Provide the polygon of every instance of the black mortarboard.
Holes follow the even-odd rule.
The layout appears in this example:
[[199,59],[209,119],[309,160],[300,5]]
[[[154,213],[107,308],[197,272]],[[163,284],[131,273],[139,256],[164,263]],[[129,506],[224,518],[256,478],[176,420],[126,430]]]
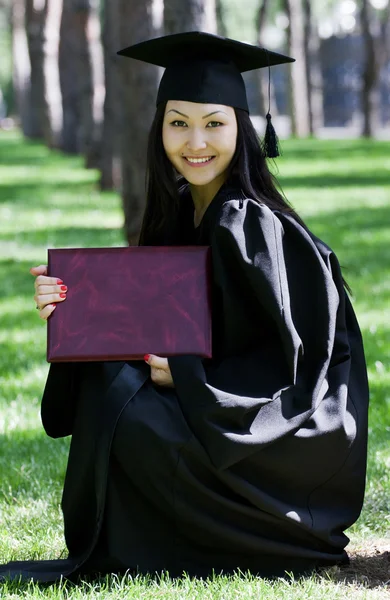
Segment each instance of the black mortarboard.
[[[241,74],[243,72],[290,62],[295,62],[293,58],[253,45],[203,32],[185,32],[152,39],[133,45],[118,52],[118,54],[166,68],[158,89],[156,105],[169,100],[178,100],[205,103],[221,104],[249,111],[244,80]],[[269,139],[275,136],[268,112],[267,117],[267,135]],[[270,156],[276,151],[270,150],[266,154]]]

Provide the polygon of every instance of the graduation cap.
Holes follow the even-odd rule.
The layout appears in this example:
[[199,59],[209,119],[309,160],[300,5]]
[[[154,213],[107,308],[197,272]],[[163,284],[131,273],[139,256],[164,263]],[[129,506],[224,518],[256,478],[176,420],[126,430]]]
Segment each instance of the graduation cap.
[[[294,62],[293,58],[250,44],[204,32],[195,31],[176,34],[151,39],[128,47],[118,52],[119,55],[125,56],[166,68],[158,89],[156,105],[169,100],[178,100],[202,103],[220,104],[249,111],[244,80],[241,73],[252,70],[267,67],[270,74],[270,67],[279,64]],[[269,109],[267,115],[267,128],[264,140],[265,155],[272,158],[279,155],[276,135],[271,120]]]

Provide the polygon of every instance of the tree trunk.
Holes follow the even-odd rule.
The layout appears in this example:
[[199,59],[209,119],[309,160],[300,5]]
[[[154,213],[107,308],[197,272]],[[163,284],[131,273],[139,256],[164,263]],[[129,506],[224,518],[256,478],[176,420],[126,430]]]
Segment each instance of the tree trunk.
[[51,134],[45,90],[44,64],[45,40],[45,24],[48,6],[48,0],[45,0],[38,5],[35,0],[25,0],[25,25],[29,54],[31,71],[30,78],[29,100],[30,108],[30,130],[29,137],[33,138],[42,139],[49,145],[51,145]]
[[375,47],[375,41],[374,36],[371,30],[371,14],[369,0],[362,0],[360,15],[360,19],[364,44],[365,56],[362,77],[362,99],[363,121],[363,127],[362,136],[369,138],[373,137],[375,126],[374,121],[378,121],[378,112],[379,96],[377,87],[377,83],[379,67]]
[[383,59],[383,65],[385,65],[389,62],[390,58],[390,2],[389,2],[384,13],[383,18],[381,24],[381,55]]
[[[272,80],[272,68],[271,70],[271,76],[268,69],[260,69],[258,72],[258,85],[260,104],[260,108],[261,114],[265,117],[268,111],[268,109],[273,116],[277,116],[277,109],[274,86]],[[257,11],[256,20],[257,41],[259,46],[263,47],[263,33],[266,25],[268,12],[270,5],[269,0],[261,0]]]
[[30,80],[31,69],[30,64],[25,26],[25,0],[14,0],[11,6],[12,38],[13,81],[16,109],[20,119],[22,130],[25,136],[30,136],[32,132],[31,121],[31,108],[29,100]]
[[[134,245],[138,244],[139,237],[145,205],[145,179],[147,144],[148,135],[155,111],[158,76],[158,71],[155,66],[125,57],[119,57],[118,63],[120,74],[119,87],[116,93],[121,109],[119,116],[122,184],[122,199],[125,218],[125,232],[129,245]],[[156,15],[156,0],[116,0],[118,4],[119,34],[119,49],[160,35],[161,31]]]
[[48,116],[51,135],[50,140],[48,143],[51,147],[60,147],[61,143],[62,122],[63,118],[62,111],[62,102],[59,77],[58,54],[61,15],[62,13],[62,0],[48,0],[48,9],[46,19],[45,38],[46,42],[45,47],[44,68],[45,94],[48,107]]
[[296,59],[296,62],[291,64],[289,71],[289,92],[292,132],[293,135],[299,137],[307,137],[310,133],[310,125],[308,95],[308,86],[306,65],[307,59],[305,51],[304,34],[304,26],[302,4],[302,0],[284,0],[286,11],[290,21],[288,29],[288,50],[290,55]]
[[96,4],[96,0],[92,1],[87,24],[87,38],[90,61],[92,72],[91,76],[92,80],[92,119],[89,143],[85,153],[85,163],[87,168],[98,168],[100,164],[100,159],[102,151],[102,147],[105,142],[102,134],[103,128],[105,91],[104,58],[101,35],[101,31],[100,18]]
[[217,34],[224,37],[227,37],[227,30],[225,22],[224,9],[224,5],[223,0],[216,0],[215,8],[216,14],[217,30]]
[[118,164],[120,153],[120,139],[119,135],[121,106],[120,95],[120,81],[119,58],[115,53],[120,49],[118,44],[120,19],[117,0],[105,0],[103,10],[103,34],[102,34],[104,57],[105,89],[104,111],[100,166],[100,189],[105,190],[119,186],[119,181],[115,180],[114,165]]
[[324,127],[323,90],[323,81],[320,60],[320,41],[317,24],[315,22],[311,5],[310,0],[303,0],[304,22],[304,38],[306,62],[306,73],[308,94],[309,120],[310,134],[315,135],[319,128]]
[[197,30],[216,34],[217,28],[216,7],[215,0],[182,0],[165,0],[164,5],[164,29],[165,35],[188,31],[192,31]]
[[62,149],[66,152],[88,154],[92,145],[94,127],[93,118],[93,97],[92,70],[87,37],[87,30],[90,7],[89,0],[63,0],[63,9],[60,30],[59,61],[60,79],[63,107]]
[[[380,19],[371,6],[368,0],[362,0],[360,15],[360,20],[365,52],[364,64],[362,76],[362,89],[361,100],[363,115],[363,125],[362,136],[369,138],[373,137],[376,131],[381,126],[380,111],[380,87],[379,83],[381,70],[388,62],[390,54],[390,4],[388,4]],[[374,25],[376,30],[374,33]]]
[[[381,24],[381,33],[380,37],[381,41],[380,53],[380,57],[382,57],[381,66],[382,70],[386,68],[390,61],[390,2],[384,12],[383,17]],[[387,124],[390,123],[390,112],[388,104],[387,107],[387,111],[385,108],[384,115],[383,124]]]

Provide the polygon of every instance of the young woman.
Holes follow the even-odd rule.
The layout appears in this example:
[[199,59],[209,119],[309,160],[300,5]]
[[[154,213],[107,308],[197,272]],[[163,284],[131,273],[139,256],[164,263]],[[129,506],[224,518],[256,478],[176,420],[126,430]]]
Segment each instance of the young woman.
[[[211,246],[213,265],[213,360],[203,360],[195,356],[160,357],[148,354],[144,362],[52,364],[42,402],[42,419],[46,432],[53,437],[73,435],[62,501],[68,560],[5,564],[0,573],[45,581],[91,573],[133,570],[140,572],[168,571],[174,577],[184,572],[198,576],[241,569],[268,576],[305,572],[318,567],[347,562],[345,530],[358,518],[363,500],[365,476],[368,396],[366,370],[360,332],[334,252],[311,233],[278,191],[267,166],[264,148],[260,145],[248,115],[242,70],[290,60],[252,46],[206,34],[189,33],[153,40],[127,49],[121,53],[167,67],[160,85],[156,113],[149,140],[147,202],[140,243],[150,245],[198,244]],[[49,318],[57,302],[66,301],[66,290],[40,266],[30,270],[36,277],[35,301],[43,319]],[[180,48],[180,60],[172,59]]]

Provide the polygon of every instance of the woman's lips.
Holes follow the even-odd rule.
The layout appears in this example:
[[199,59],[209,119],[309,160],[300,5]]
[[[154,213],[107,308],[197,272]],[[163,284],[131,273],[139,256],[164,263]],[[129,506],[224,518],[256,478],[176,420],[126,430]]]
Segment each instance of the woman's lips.
[[217,157],[213,156],[206,162],[194,162],[196,163],[191,162],[186,158],[188,157],[182,157],[186,163],[189,166],[197,168],[207,166]]

